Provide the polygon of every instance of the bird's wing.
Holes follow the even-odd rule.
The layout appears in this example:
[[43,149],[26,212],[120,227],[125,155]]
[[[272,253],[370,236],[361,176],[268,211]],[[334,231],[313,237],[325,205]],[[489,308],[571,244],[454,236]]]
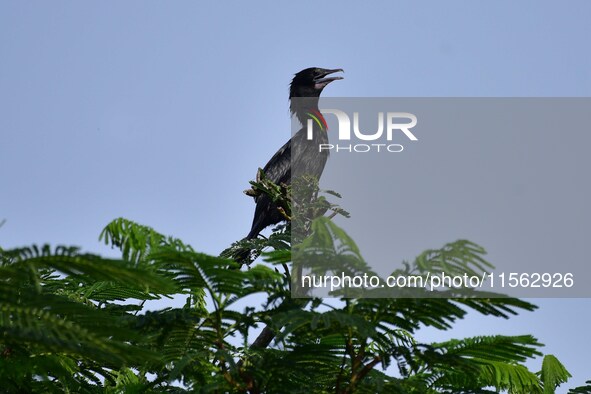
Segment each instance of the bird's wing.
[[[263,169],[265,176],[276,184],[280,184],[282,183],[289,184],[291,180],[292,153],[301,157],[303,149],[296,149],[296,153],[292,151],[293,140],[300,148],[306,144],[306,129],[302,128],[276,152]],[[299,157],[294,157],[294,161],[298,162]],[[258,202],[258,196],[254,198]]]
[[[289,183],[290,179],[291,155],[291,140],[288,140],[273,156],[265,166],[263,169],[265,176],[270,180],[276,184],[285,183]],[[261,194],[254,197],[255,203],[259,201]]]
[[265,166],[263,169],[265,176],[276,184],[289,182],[291,162],[291,138],[278,150]]

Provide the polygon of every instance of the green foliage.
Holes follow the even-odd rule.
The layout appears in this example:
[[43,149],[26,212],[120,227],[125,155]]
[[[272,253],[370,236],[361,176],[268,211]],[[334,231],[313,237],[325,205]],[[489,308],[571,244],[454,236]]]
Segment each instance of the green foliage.
[[[422,344],[414,335],[425,325],[447,331],[470,311],[501,318],[536,309],[534,305],[518,299],[478,297],[410,298],[341,298],[337,303],[319,299],[292,299],[290,225],[278,226],[270,237],[236,243],[219,257],[202,254],[177,239],[164,236],[151,228],[120,218],[108,224],[101,234],[102,241],[121,251],[122,259],[109,259],[65,247],[31,247],[0,251],[0,381],[4,392],[35,392],[144,393],[148,392],[279,393],[490,393],[504,391],[511,393],[551,393],[571,376],[554,356],[546,355],[539,373],[532,373],[522,363],[540,354],[540,343],[530,335],[474,337]],[[351,273],[368,269],[356,244],[330,218],[345,211],[319,197],[317,190],[312,193],[312,204],[299,206],[310,219],[320,213],[329,215],[303,223],[302,234],[311,234],[293,251],[320,249]],[[490,266],[481,247],[462,239],[423,253],[401,271],[408,273],[480,271]],[[262,176],[253,185],[253,193],[270,193],[289,218],[292,214],[290,188],[272,185]],[[265,263],[247,267],[231,259],[246,249],[264,255]],[[151,301],[180,296],[186,301],[182,307],[153,310]],[[261,345],[259,331],[271,333],[268,343]],[[572,393],[586,392],[580,387]]]
[[580,386],[569,390],[568,394],[590,394],[591,392],[591,380],[584,382],[587,384],[584,386]]
[[560,363],[556,357],[552,355],[546,355],[543,360],[542,367],[541,371],[537,374],[541,376],[544,387],[544,394],[554,393],[554,388],[567,381],[571,376],[564,366]]
[[143,365],[160,361],[157,352],[135,344],[143,339],[132,327],[136,318],[131,312],[138,312],[142,307],[131,303],[118,305],[112,301],[136,299],[143,300],[159,298],[163,295],[176,293],[176,287],[173,282],[150,271],[140,269],[125,261],[108,259],[88,254],[82,254],[75,248],[58,247],[54,249],[46,246],[15,249],[1,252],[0,281],[0,329],[2,341],[2,356],[0,360],[0,378],[6,390],[44,391],[81,390],[95,385],[102,380],[109,381],[113,379],[113,371],[126,365]]

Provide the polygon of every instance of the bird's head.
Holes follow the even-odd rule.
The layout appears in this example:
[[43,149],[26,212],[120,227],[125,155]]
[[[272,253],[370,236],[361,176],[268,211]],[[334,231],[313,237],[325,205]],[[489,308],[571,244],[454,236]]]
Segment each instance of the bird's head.
[[340,76],[327,77],[337,72],[343,72],[343,69],[326,69],[313,67],[302,70],[295,75],[290,86],[290,99],[293,97],[319,97],[323,89],[332,81],[344,79]]
[[[296,115],[300,122],[304,125],[309,112],[314,112],[318,110],[318,99],[322,91],[327,85],[333,81],[343,79],[341,76],[335,76],[329,77],[329,75],[339,72],[343,72],[343,69],[326,69],[314,67],[305,69],[295,74],[290,86],[290,110],[292,114]],[[301,98],[308,98],[305,100],[291,100],[296,97]]]

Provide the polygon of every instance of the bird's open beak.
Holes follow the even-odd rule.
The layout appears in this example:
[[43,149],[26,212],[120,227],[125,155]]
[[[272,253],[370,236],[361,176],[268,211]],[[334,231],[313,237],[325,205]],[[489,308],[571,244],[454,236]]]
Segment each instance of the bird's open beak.
[[317,89],[321,89],[328,85],[330,82],[343,79],[343,77],[341,76],[326,77],[329,75],[338,72],[344,72],[344,70],[342,69],[323,69],[321,74],[319,74],[314,80],[316,90]]

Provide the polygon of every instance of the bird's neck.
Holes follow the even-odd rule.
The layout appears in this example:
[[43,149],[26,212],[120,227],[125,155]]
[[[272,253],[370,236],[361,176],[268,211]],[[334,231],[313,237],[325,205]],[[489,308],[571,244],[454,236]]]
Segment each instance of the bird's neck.
[[306,126],[307,124],[310,119],[313,121],[314,125],[319,127],[320,129],[324,131],[328,130],[328,126],[326,121],[322,113],[317,108],[306,113],[305,121],[300,120],[303,126]]
[[314,126],[326,131],[328,128],[327,123],[324,117],[318,108],[317,100],[311,101],[303,100],[297,99],[299,100],[291,100],[290,109],[292,114],[296,116],[301,125],[306,127],[310,119],[312,121]]

